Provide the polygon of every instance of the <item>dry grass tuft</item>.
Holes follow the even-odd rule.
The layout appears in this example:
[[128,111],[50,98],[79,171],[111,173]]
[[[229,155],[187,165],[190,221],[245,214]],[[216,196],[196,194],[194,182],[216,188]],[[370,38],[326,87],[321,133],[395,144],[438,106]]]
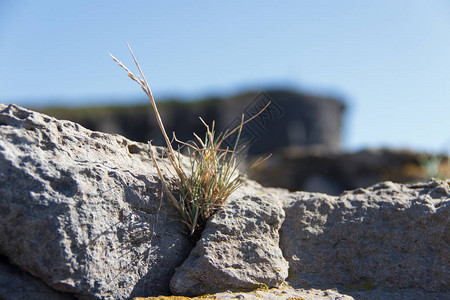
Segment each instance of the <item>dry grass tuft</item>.
[[[208,218],[213,214],[242,183],[245,175],[248,170],[242,173],[238,171],[239,162],[237,158],[237,145],[243,126],[255,118],[267,108],[268,104],[257,114],[245,121],[243,114],[240,125],[229,131],[216,135],[214,121],[211,128],[200,118],[207,130],[205,138],[202,139],[194,133],[196,142],[184,142],[177,140],[174,132],[174,139],[188,149],[190,168],[189,172],[185,172],[181,165],[181,156],[180,149],[174,150],[166,132],[153,96],[147,81],[129,45],[127,45],[140,74],[135,76],[131,71],[112,55],[110,55],[116,63],[125,70],[130,78],[137,83],[148,97],[153,107],[158,124],[163,135],[167,146],[167,155],[178,179],[176,186],[177,193],[171,191],[164,179],[161,169],[156,160],[151,142],[149,142],[149,151],[163,185],[164,189],[170,200],[180,213],[182,220],[187,226],[191,235],[198,229],[203,227]],[[238,135],[233,149],[221,148],[226,139],[235,133]],[[258,160],[250,168],[254,167],[268,158]]]

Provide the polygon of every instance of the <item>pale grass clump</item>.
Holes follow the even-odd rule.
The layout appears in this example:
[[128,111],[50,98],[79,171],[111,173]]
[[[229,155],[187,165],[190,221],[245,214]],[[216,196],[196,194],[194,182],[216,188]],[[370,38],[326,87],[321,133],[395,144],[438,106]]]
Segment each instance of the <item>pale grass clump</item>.
[[434,179],[432,178],[443,180],[450,179],[450,158],[445,154],[430,154],[425,158],[419,159],[419,164],[425,175],[426,179]]
[[[205,224],[206,220],[213,214],[242,183],[246,172],[240,173],[238,169],[237,148],[239,138],[244,125],[259,115],[270,103],[265,106],[260,112],[247,120],[242,116],[240,125],[229,131],[216,135],[214,125],[210,127],[200,118],[201,122],[205,125],[207,131],[204,140],[193,133],[197,142],[181,142],[174,136],[175,140],[187,148],[189,154],[190,170],[186,171],[182,169],[180,149],[174,150],[166,132],[150,88],[144,75],[129,45],[127,44],[131,54],[140,74],[136,76],[114,56],[110,55],[127,73],[132,80],[138,83],[151,102],[158,124],[163,135],[167,146],[167,156],[178,180],[175,184],[176,193],[170,190],[164,179],[161,169],[156,160],[151,142],[148,142],[150,155],[155,165],[164,189],[170,200],[179,212],[191,235]],[[221,148],[226,139],[236,133],[237,138],[233,149]],[[265,160],[260,158],[251,168]],[[179,194],[177,199],[174,194]]]

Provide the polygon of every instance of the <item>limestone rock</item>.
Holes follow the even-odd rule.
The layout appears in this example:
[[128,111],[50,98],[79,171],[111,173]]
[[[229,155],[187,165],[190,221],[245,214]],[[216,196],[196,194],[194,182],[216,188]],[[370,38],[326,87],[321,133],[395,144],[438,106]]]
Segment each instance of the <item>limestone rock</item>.
[[425,184],[405,185],[388,182],[378,184],[366,189],[359,189],[344,193],[340,197],[300,192],[289,194],[285,199],[286,218],[280,232],[280,243],[285,258],[289,261],[290,269],[289,283],[294,287],[359,286],[383,286],[397,289],[416,288],[431,292],[449,292],[450,280],[450,221],[450,181],[436,181]]
[[182,263],[192,247],[191,243],[183,232],[184,228],[171,204],[161,196],[161,185],[149,156],[147,145],[133,142],[121,136],[94,132],[68,121],[62,121],[13,105],[0,105],[0,254],[6,256],[10,262],[26,272],[40,279],[53,289],[74,294],[80,299],[126,299],[133,296],[169,294],[169,282],[176,266]]
[[[93,299],[120,299],[166,295],[171,292],[187,296],[214,293],[217,299],[257,299],[286,299],[298,297],[309,299],[444,299],[450,294],[450,235],[450,181],[434,181],[422,184],[405,185],[386,182],[344,193],[338,197],[323,194],[300,192],[291,193],[282,189],[264,188],[255,182],[247,181],[209,221],[196,246],[192,245],[175,209],[161,193],[161,185],[146,146],[119,136],[90,131],[72,122],[62,121],[13,105],[0,105],[0,299],[7,299]],[[168,164],[163,148],[156,148],[159,162]],[[286,278],[292,288],[282,284]],[[173,180],[166,168],[167,180]]]
[[203,232],[200,240],[187,259],[177,270],[171,281],[171,289],[174,294],[192,296],[219,292],[227,290],[251,290],[263,285],[270,287],[278,287],[288,275],[288,266],[279,247],[279,236],[278,232],[284,219],[284,212],[279,198],[280,193],[275,190],[265,189],[255,183],[250,182],[231,196],[227,205],[215,213],[208,222]]
[[68,293],[63,293],[52,289],[39,279],[21,270],[17,267],[10,264],[5,257],[0,257],[0,299],[5,300],[39,300],[43,299],[50,300],[75,300],[76,298],[72,295]]
[[137,297],[132,300],[173,300],[177,299],[182,300],[186,299],[195,300],[229,300],[233,299],[256,300],[264,299],[265,300],[350,300],[354,299],[361,300],[407,300],[414,299],[439,300],[450,299],[449,294],[444,292],[438,293],[427,292],[421,289],[388,289],[379,287],[371,289],[364,288],[355,290],[337,289],[323,289],[305,288],[297,289],[287,286],[282,286],[281,288],[265,289],[259,289],[247,292],[237,292],[229,291],[220,293],[205,295],[197,297],[167,297],[163,296],[155,297]]
[[411,289],[405,289],[385,288],[381,287],[367,288],[367,286],[364,288],[349,289],[339,290],[339,293],[351,296],[355,299],[362,300],[401,300],[418,299],[435,300],[439,300],[450,299],[450,296],[448,292],[428,292],[422,289],[413,288]]
[[[326,290],[308,289],[294,289],[290,287],[283,287],[279,288],[267,289],[260,289],[248,292],[234,292],[230,291],[197,297],[189,298],[192,300],[198,300],[202,299],[205,300],[209,299],[226,300],[236,299],[255,300],[313,300],[353,300],[353,297],[338,292],[338,291],[330,289]],[[167,297],[149,297],[145,298],[136,298],[132,300],[169,300],[175,298]],[[178,298],[179,299],[189,299],[184,297],[183,297]]]

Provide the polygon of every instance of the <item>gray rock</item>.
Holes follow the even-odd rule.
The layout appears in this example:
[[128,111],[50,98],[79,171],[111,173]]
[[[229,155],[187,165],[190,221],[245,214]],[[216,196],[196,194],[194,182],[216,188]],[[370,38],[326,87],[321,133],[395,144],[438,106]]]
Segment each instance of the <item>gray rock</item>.
[[[351,296],[343,294],[333,289],[322,290],[314,289],[294,289],[290,287],[285,286],[271,289],[263,288],[248,292],[234,292],[230,291],[197,297],[190,298],[188,299],[197,300],[217,299],[224,300],[238,299],[253,300],[262,300],[260,299],[269,300],[351,300],[356,299]],[[152,298],[145,299],[141,298],[138,300],[151,300]],[[389,297],[384,299],[390,299]]]
[[74,294],[81,299],[125,299],[131,296],[149,296],[169,293],[169,282],[175,268],[183,262],[192,247],[191,243],[183,232],[184,228],[171,204],[161,196],[161,185],[149,156],[147,145],[133,142],[123,137],[90,131],[72,122],[62,121],[13,105],[0,105],[0,253],[22,270],[40,279],[53,289]]
[[401,289],[389,288],[378,287],[374,288],[364,289],[342,290],[338,291],[342,294],[345,294],[351,296],[355,299],[362,300],[407,300],[415,299],[438,300],[446,300],[450,299],[450,294],[447,292],[428,292],[422,289]]
[[364,286],[372,288],[378,286],[400,289],[416,288],[431,292],[449,292],[450,280],[450,213],[450,181],[436,181],[425,184],[405,185],[388,182],[378,184],[366,189],[359,189],[344,193],[339,197],[299,192],[284,197],[286,217],[280,232],[280,245],[290,267],[289,283],[295,287]]
[[[161,193],[161,185],[146,146],[119,136],[90,131],[72,122],[62,121],[12,105],[0,105],[0,299],[125,299],[141,296],[148,297],[174,293],[188,296],[230,291],[213,296],[219,299],[244,298],[286,299],[300,297],[307,299],[442,299],[449,298],[450,273],[449,232],[450,181],[435,181],[424,184],[404,185],[387,182],[345,193],[339,197],[303,192],[290,193],[281,189],[266,188],[248,180],[208,222],[200,240],[194,248],[176,211]],[[159,162],[168,164],[161,148],[156,148]],[[282,285],[286,277],[292,288]],[[164,167],[168,181],[173,179]]]
[[[284,218],[284,213],[279,197],[280,193],[274,189],[265,189],[253,182],[249,182],[230,197],[228,204],[214,214],[208,222],[200,240],[187,259],[176,271],[171,281],[171,289],[174,294],[192,296],[219,292],[227,290],[252,290],[264,285],[271,287],[279,287],[288,274],[288,265],[279,247],[279,236],[278,232]],[[286,194],[284,190],[280,194]]]
[[[410,300],[414,299],[439,300],[445,300],[450,299],[449,293],[437,293],[427,292],[421,289],[396,289],[379,287],[371,289],[355,289],[357,290],[335,289],[293,288],[289,286],[281,286],[283,287],[273,289],[261,288],[253,291],[245,292],[236,292],[230,291],[188,298],[192,300],[211,300],[215,299],[226,300],[237,299],[254,300],[258,300],[262,299],[267,300],[350,300],[354,299],[361,300]],[[159,297],[150,297],[146,298],[137,298],[133,300],[161,300],[167,298]],[[180,299],[188,299],[181,296]],[[167,299],[171,299],[169,296]],[[175,297],[173,299],[179,299]]]
[[59,292],[49,287],[38,278],[34,277],[9,263],[6,258],[0,256],[0,299],[5,300],[40,300],[44,299],[49,300],[75,300],[76,298],[72,295],[68,293]]

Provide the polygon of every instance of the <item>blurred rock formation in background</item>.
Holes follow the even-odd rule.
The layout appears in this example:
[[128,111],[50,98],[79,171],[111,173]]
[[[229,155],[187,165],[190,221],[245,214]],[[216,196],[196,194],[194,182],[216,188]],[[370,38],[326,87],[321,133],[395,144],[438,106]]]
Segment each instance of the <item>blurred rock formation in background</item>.
[[319,192],[331,195],[339,195],[345,190],[350,190],[362,187],[366,187],[382,181],[390,181],[402,183],[412,183],[427,180],[431,178],[450,178],[450,165],[447,157],[443,155],[437,155],[406,150],[382,149],[368,149],[355,152],[332,152],[319,150],[292,148],[280,149],[264,164],[250,171],[249,177],[265,186],[286,188],[292,191],[300,190],[310,192]]
[[[320,96],[284,90],[274,90],[263,93],[249,92],[227,98],[212,98],[196,101],[183,102],[175,100],[159,102],[158,106],[168,134],[176,132],[177,138],[182,141],[194,140],[193,132],[202,137],[206,131],[200,117],[210,126],[215,120],[215,130],[221,132],[239,125],[243,113],[246,119],[256,114],[270,101],[271,103],[263,113],[245,126],[240,138],[239,148],[245,145],[244,152],[248,160],[272,153],[272,158],[249,174],[250,178],[256,180],[266,186],[287,188],[292,191],[301,190],[312,192],[322,192],[332,195],[337,195],[346,190],[369,186],[381,181],[390,180],[401,183],[409,183],[428,179],[432,177],[448,178],[450,169],[447,157],[415,152],[407,150],[377,149],[370,149],[349,153],[342,150],[341,141],[346,106],[341,99]],[[69,108],[48,108],[40,111],[57,118],[70,120],[92,130],[123,135],[134,141],[146,142],[152,140],[154,145],[165,145],[164,141],[156,122],[151,105],[137,106]],[[235,142],[236,135],[230,137],[228,145],[232,148]]]
[[[231,129],[239,123],[243,113],[246,119],[257,113],[271,100],[271,105],[259,117],[247,124],[241,138],[247,143],[249,155],[270,153],[275,152],[278,148],[290,146],[315,147],[320,146],[328,150],[334,151],[340,149],[343,114],[345,106],[341,101],[337,99],[297,93],[290,91],[277,90],[265,93],[251,92],[240,94],[230,98],[213,98],[192,102],[168,101],[157,103],[168,135],[176,131],[177,138],[183,141],[194,140],[193,132],[202,137],[206,131],[205,127],[199,119],[200,116],[209,126],[214,120],[216,131],[222,132],[227,129]],[[75,108],[48,108],[40,111],[60,119],[65,119],[73,121],[89,129],[109,133],[117,133],[135,141],[146,142],[153,139],[153,144],[161,146],[165,144],[154,116],[152,109],[150,105],[119,107]]]

